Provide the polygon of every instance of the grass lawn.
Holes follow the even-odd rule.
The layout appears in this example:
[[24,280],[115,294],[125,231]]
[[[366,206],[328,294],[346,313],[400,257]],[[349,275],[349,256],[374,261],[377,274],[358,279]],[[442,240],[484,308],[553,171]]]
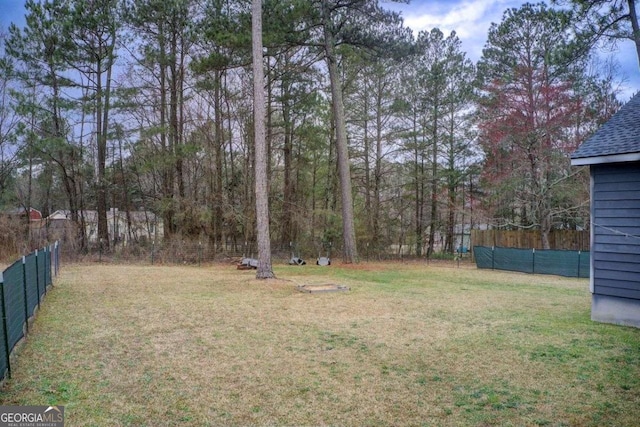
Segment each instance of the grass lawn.
[[[590,319],[590,297],[587,280],[486,271],[440,264],[367,263],[355,266],[305,267],[276,266],[278,280],[256,281],[254,271],[239,271],[230,265],[199,267],[108,265],[66,265],[47,298],[13,366],[13,376],[0,393],[2,405],[65,405],[66,426],[202,426],[235,425],[508,426],[636,426],[640,418],[640,329],[594,323]],[[347,284],[349,292],[313,294],[297,292],[296,284]]]

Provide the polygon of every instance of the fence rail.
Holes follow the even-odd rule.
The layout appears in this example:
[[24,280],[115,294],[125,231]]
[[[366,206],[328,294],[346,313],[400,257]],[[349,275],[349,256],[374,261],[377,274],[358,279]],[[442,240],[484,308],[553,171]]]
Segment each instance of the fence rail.
[[55,244],[37,250],[17,260],[0,274],[0,314],[2,321],[2,325],[0,329],[0,381],[11,376],[11,353],[20,340],[28,333],[29,325],[29,319],[34,316],[46,293],[49,286],[53,285],[53,277],[58,275],[60,264],[60,246],[57,241]]
[[[473,246],[498,247],[512,248],[543,249],[542,240],[540,231],[534,230],[471,230],[471,241]],[[550,249],[561,250],[590,251],[590,234],[588,230],[554,230],[549,233]]]

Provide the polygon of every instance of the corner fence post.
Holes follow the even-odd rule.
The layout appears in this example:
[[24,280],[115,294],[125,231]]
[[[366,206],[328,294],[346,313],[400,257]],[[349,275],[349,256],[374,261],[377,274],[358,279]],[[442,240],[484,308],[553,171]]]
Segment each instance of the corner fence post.
[[532,248],[532,273],[535,274],[535,248]]
[[26,333],[28,333],[29,329],[29,320],[28,299],[27,295],[28,295],[27,289],[26,268],[26,257],[22,255],[22,261],[23,283],[24,299],[25,317]]
[[4,337],[5,356],[7,365],[7,377],[11,379],[10,353],[7,326],[7,311],[5,302],[4,281],[4,277],[3,279],[4,272],[0,272],[0,302],[2,305],[3,314],[2,319],[2,325]]

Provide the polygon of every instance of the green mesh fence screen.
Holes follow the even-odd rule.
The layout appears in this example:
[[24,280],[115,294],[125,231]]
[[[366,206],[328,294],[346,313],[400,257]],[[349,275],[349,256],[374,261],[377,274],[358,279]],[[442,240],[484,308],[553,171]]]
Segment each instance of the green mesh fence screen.
[[589,277],[590,267],[590,253],[586,251],[552,250],[519,249],[511,248],[474,246],[474,257],[478,268],[484,268],[540,274],[549,274],[570,277]]
[[34,253],[24,257],[24,266],[27,295],[27,305],[29,310],[28,312],[29,316],[33,315],[36,307],[39,301],[39,292],[37,280],[37,275],[36,258]]
[[36,251],[38,280],[41,296],[45,294],[46,292],[46,254],[48,253],[41,249]]
[[[6,323],[2,322],[0,326],[0,380],[4,378],[5,375],[9,368],[8,357],[10,351],[8,347],[7,348],[8,338],[6,328]],[[0,302],[0,320],[5,318],[4,307],[4,297]],[[3,291],[0,289],[0,293]]]
[[18,341],[24,336],[23,327],[26,320],[25,305],[25,295],[23,275],[22,260],[15,262],[8,268],[4,272],[4,289],[5,305],[9,348],[13,348]]
[[43,249],[38,250],[18,260],[5,270],[0,277],[0,321],[0,380],[11,373],[11,365],[9,355],[17,343],[24,335],[29,317],[33,316],[35,310],[46,290],[47,285],[53,285],[52,272],[58,273],[59,267],[59,257],[60,247],[56,242],[56,245]]
[[45,248],[46,252],[45,261],[45,270],[46,278],[45,282],[47,286],[53,284],[52,277],[52,273],[51,250],[51,246],[49,246]]

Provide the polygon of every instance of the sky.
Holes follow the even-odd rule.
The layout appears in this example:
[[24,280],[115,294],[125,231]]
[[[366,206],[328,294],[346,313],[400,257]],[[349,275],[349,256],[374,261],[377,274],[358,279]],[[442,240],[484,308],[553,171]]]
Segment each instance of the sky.
[[[455,30],[468,57],[475,62],[480,58],[487,36],[488,30],[492,22],[500,23],[505,10],[523,5],[526,0],[412,0],[409,4],[397,3],[387,0],[380,0],[384,7],[400,12],[404,19],[405,25],[409,27],[416,33],[422,30],[430,30],[436,26],[446,35]],[[634,46],[631,41],[622,41],[618,47],[618,51],[606,54],[613,55],[620,66],[620,77],[622,81],[620,99],[625,102],[634,94],[640,90],[640,69]],[[20,26],[24,24],[24,0],[0,0],[0,28],[6,29],[12,21]],[[531,3],[537,3],[537,0],[530,0]]]
[[[475,62],[481,57],[483,49],[491,23],[500,23],[505,10],[512,8],[518,8],[526,3],[539,3],[535,0],[413,0],[409,4],[395,3],[388,0],[381,0],[382,4],[392,10],[399,11],[404,19],[405,25],[410,28],[416,33],[423,30],[429,31],[436,26],[447,36],[453,29],[461,41],[463,49],[471,60]],[[621,89],[619,99],[626,102],[632,96],[640,90],[640,70],[634,44],[630,40],[619,43],[617,51],[601,53],[603,58],[612,55],[619,64],[620,69]]]
[[7,30],[6,29],[12,21],[13,22],[24,24],[24,0],[0,0],[0,24],[3,30]]

